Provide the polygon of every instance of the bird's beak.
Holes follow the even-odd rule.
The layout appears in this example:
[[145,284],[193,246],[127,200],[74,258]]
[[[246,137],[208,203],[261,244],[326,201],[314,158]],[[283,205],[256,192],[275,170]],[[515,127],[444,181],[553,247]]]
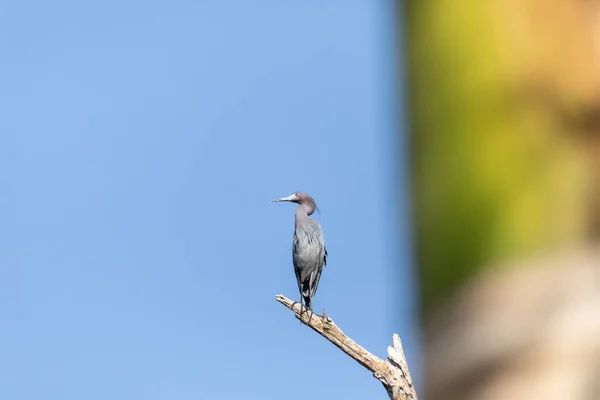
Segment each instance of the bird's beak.
[[294,195],[289,195],[291,196],[279,198],[271,200],[270,202],[281,202],[292,201],[296,198],[295,197]]

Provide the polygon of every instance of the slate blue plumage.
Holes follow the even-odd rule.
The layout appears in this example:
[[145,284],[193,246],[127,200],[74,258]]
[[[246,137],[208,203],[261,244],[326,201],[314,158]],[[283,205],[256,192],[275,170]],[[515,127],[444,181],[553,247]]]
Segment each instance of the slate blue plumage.
[[295,214],[295,228],[293,240],[292,253],[293,264],[301,299],[300,303],[312,312],[312,300],[316,293],[323,268],[326,264],[327,260],[327,252],[324,241],[324,237],[322,229],[318,222],[309,217],[317,208],[315,201],[307,194],[303,192],[296,192],[289,196],[272,200],[275,202],[293,202],[299,204]]

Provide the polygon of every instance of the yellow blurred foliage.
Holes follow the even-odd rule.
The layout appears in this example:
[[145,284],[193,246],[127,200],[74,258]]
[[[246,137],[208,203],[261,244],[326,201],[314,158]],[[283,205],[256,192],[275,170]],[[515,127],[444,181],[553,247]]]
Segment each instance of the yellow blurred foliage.
[[553,0],[441,0],[437,1],[407,0],[405,17],[410,95],[413,169],[413,190],[419,265],[421,273],[424,305],[426,310],[452,293],[453,289],[484,264],[496,260],[531,254],[588,240],[598,221],[591,217],[593,206],[598,204],[597,173],[600,146],[592,146],[597,128],[587,116],[597,110],[600,97],[600,73],[598,51],[599,7],[597,1]]

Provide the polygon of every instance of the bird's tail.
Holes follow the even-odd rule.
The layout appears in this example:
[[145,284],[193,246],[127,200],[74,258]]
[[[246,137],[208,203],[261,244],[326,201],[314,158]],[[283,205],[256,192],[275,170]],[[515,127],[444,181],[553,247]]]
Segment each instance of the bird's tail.
[[304,302],[305,306],[308,310],[312,310],[312,304],[310,296],[303,293],[302,295]]
[[304,302],[305,307],[309,310],[312,310],[312,302],[311,291],[310,278],[306,278],[302,283],[301,296]]

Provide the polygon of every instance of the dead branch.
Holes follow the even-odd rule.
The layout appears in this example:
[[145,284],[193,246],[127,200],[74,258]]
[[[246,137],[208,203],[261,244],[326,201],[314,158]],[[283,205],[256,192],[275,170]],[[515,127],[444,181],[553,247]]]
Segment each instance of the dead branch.
[[329,341],[364,367],[373,373],[373,376],[381,382],[387,391],[391,400],[417,400],[416,392],[410,374],[399,336],[394,333],[393,338],[393,346],[388,346],[388,360],[383,360],[370,353],[342,332],[333,321],[323,313],[322,315],[314,314],[310,319],[310,312],[305,312],[300,316],[300,304],[289,299],[282,295],[275,295],[276,300],[294,312],[297,318]]

